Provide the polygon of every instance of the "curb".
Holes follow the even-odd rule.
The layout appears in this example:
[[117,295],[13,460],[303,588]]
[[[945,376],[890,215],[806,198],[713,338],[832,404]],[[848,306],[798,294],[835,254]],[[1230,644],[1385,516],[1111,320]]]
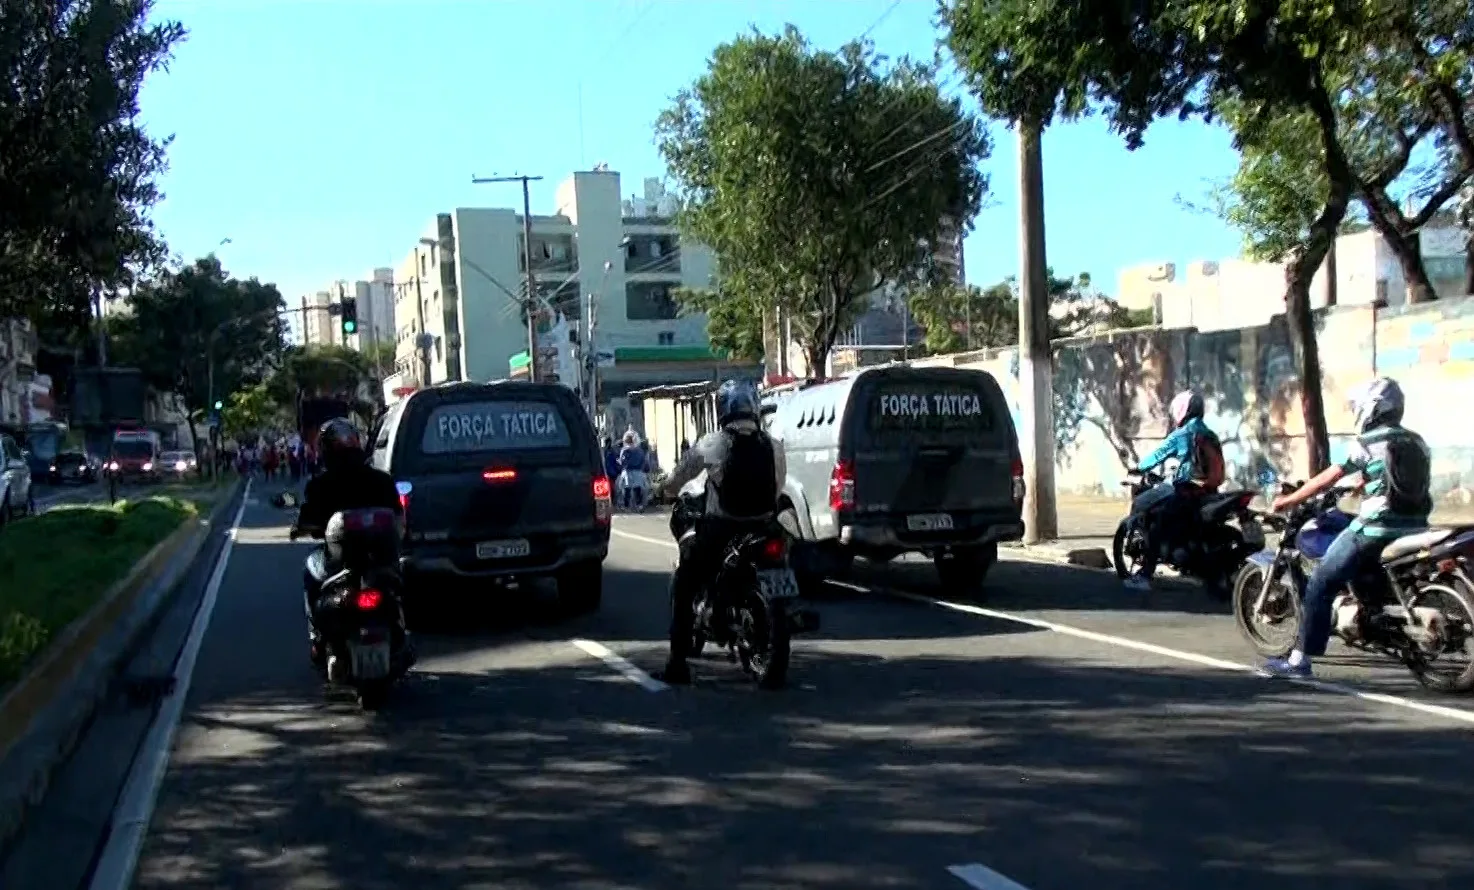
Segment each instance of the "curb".
[[[1003,548],[1021,557],[1025,561],[1047,562],[1072,568],[1107,573],[1114,576],[1115,572],[1114,565],[1103,547],[1065,548],[1057,542],[1035,545],[1013,545]],[[1158,573],[1153,580],[1154,585],[1166,585],[1182,589],[1196,589],[1201,586],[1198,582],[1178,574],[1167,566],[1158,566]]]
[[22,828],[27,811],[44,799],[53,771],[69,756],[108,691],[119,668],[153,626],[226,510],[234,504],[243,487],[238,481],[216,501],[207,515],[185,522],[139,561],[89,612],[72,623],[48,645],[37,662],[0,699],[0,851],[6,850]]

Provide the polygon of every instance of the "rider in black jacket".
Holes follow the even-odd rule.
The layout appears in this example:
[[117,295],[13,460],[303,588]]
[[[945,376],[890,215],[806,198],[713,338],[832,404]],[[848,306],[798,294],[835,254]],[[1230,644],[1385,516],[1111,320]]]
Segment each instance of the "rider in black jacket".
[[[357,509],[386,508],[394,510],[399,521],[403,523],[403,512],[392,476],[367,464],[365,451],[357,428],[346,419],[339,418],[325,422],[320,429],[317,448],[325,471],[307,481],[302,506],[289,536],[293,540],[305,536],[321,539],[330,518],[338,512]],[[327,574],[324,552],[319,549],[312,554],[304,571],[304,593],[312,660],[316,664],[324,663],[325,656],[316,627],[316,606],[322,580]]]

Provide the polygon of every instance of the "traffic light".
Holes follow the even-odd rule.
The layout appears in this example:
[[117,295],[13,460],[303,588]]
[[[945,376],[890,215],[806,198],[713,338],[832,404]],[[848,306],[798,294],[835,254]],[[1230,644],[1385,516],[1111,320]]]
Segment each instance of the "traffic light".
[[218,412],[223,410],[224,403],[223,400],[216,400],[213,406],[214,410]]
[[356,298],[344,297],[341,302],[341,328],[344,335],[352,335],[356,333],[357,329],[356,306]]

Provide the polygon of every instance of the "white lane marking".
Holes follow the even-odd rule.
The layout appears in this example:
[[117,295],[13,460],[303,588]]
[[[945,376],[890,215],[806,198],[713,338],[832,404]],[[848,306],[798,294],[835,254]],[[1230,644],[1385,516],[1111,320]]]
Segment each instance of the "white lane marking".
[[640,686],[648,692],[654,693],[664,691],[669,688],[666,684],[656,679],[629,661],[600,643],[585,639],[572,639],[571,644],[585,653],[601,660],[611,669],[626,679]]
[[173,673],[176,688],[164,701],[151,726],[127,779],[113,814],[109,835],[89,885],[89,890],[126,890],[130,885],[169,763],[175,736],[184,711],[197,659],[216,604],[223,579],[245,509],[251,483],[248,478],[241,503],[234,516]]
[[615,528],[610,530],[613,535],[658,546],[667,547],[671,549],[676,549],[676,545],[674,541],[655,538],[628,532]]
[[1029,890],[1026,887],[979,863],[949,866],[946,871],[976,890]]
[[[1011,622],[1115,647],[1130,649],[1208,668],[1237,673],[1246,673],[1269,679],[1258,667],[1118,636],[1100,633],[1031,617],[889,588],[871,589],[843,582],[829,581],[834,584],[861,592],[885,595],[972,615]],[[1426,703],[1398,696],[1361,690],[1341,684],[1312,679],[1282,679],[1277,682],[1286,682],[1323,692],[1417,712],[1474,726],[1474,711]],[[675,543],[613,529],[613,534],[633,540],[673,548]]]

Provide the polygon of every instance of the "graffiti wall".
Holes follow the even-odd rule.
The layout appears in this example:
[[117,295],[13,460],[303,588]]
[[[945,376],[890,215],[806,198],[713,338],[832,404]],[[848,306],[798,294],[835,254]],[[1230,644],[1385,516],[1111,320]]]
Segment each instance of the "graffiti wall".
[[[1118,495],[1125,467],[1150,451],[1166,435],[1166,407],[1174,393],[1192,386],[1205,396],[1208,424],[1222,436],[1230,475],[1240,484],[1250,484],[1267,468],[1283,478],[1303,478],[1307,472],[1299,382],[1287,330],[1281,317],[1262,327],[1204,332],[1188,329],[1142,329],[1056,342],[1054,384],[1057,484],[1062,492]],[[1352,433],[1349,394],[1378,373],[1398,378],[1409,398],[1405,424],[1423,434],[1433,452],[1436,496],[1466,504],[1474,497],[1474,425],[1462,418],[1474,389],[1474,297],[1378,310],[1363,306],[1321,309],[1316,318],[1326,412],[1334,460],[1344,454]],[[1018,421],[1018,366],[1016,349],[1001,349],[932,358],[916,364],[943,364],[987,370],[1001,383]]]

